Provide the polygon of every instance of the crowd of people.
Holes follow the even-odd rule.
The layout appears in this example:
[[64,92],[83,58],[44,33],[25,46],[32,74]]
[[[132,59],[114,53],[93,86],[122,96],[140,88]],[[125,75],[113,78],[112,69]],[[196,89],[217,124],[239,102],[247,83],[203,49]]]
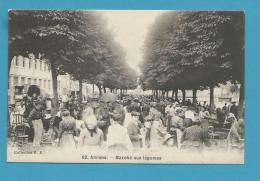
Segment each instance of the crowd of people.
[[[66,103],[61,102],[58,113],[52,116],[52,103],[49,97],[43,97],[34,93],[32,97],[28,96],[27,100],[24,107],[23,115],[27,129],[28,141],[31,142],[34,150],[40,150],[44,135],[50,135],[51,146],[65,150],[86,149],[96,148],[101,149],[106,149],[114,151],[127,151],[145,149],[161,150],[163,148],[171,148],[182,151],[202,151],[204,148],[212,146],[211,138],[216,126],[228,128],[229,130],[227,137],[228,144],[232,147],[243,147],[240,140],[243,140],[244,128],[243,119],[237,117],[237,110],[235,103],[230,107],[226,105],[222,108],[217,108],[215,112],[210,111],[209,107],[205,102],[202,104],[198,103],[194,104],[189,100],[181,102],[177,100],[156,100],[151,96],[125,96],[122,100],[116,99],[108,101],[101,99],[90,99],[82,105],[79,105],[76,99]],[[211,120],[214,116],[215,114],[218,124],[212,125]]]

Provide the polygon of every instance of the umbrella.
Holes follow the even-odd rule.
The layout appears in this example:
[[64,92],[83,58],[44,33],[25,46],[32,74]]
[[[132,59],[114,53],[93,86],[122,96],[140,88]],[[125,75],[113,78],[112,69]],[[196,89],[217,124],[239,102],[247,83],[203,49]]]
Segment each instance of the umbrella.
[[117,95],[112,93],[105,93],[101,96],[100,100],[104,102],[115,102],[117,99]]
[[35,95],[38,96],[40,95],[40,88],[36,85],[33,85],[29,86],[27,93],[28,96],[33,97],[33,94],[37,94]]

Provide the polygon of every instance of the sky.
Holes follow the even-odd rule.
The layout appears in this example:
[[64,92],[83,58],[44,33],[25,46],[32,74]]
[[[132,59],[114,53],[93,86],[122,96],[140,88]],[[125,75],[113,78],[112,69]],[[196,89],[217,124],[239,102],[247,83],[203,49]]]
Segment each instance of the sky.
[[126,60],[131,67],[136,70],[139,75],[140,69],[138,66],[141,61],[143,56],[142,53],[142,48],[144,44],[145,39],[149,29],[149,26],[152,25],[156,17],[165,11],[146,11],[128,10],[126,11],[119,10],[115,11],[99,11],[107,21],[108,28],[113,32],[116,43],[117,42],[123,47],[126,53]]

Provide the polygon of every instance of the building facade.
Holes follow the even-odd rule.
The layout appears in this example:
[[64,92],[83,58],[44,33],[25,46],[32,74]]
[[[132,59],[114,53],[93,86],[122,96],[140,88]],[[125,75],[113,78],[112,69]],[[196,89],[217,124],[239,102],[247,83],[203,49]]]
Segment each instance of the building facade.
[[[9,75],[8,90],[8,97],[9,103],[14,104],[16,94],[17,95],[26,94],[27,90],[30,85],[38,85],[41,90],[41,94],[45,95],[47,94],[53,97],[52,81],[52,77],[50,69],[47,61],[38,59],[33,55],[31,54],[27,57],[17,56],[12,59]],[[72,80],[71,75],[65,74],[67,75],[59,75],[57,79],[58,80],[57,84],[59,97],[64,94],[69,94],[73,91],[79,91],[79,85],[77,81]],[[83,83],[83,89],[82,91],[84,96],[88,96],[88,95],[92,94],[92,85]]]

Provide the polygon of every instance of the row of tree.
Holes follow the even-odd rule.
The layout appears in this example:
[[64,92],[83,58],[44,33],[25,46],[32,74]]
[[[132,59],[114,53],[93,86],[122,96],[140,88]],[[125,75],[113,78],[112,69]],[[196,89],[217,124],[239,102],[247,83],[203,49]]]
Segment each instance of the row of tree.
[[178,90],[182,90],[183,94],[183,99],[185,99],[185,90],[193,90],[193,97],[195,102],[197,90],[210,88],[210,103],[212,110],[214,106],[214,88],[220,84],[224,84],[228,81],[240,84],[239,113],[242,117],[244,93],[244,12],[180,12],[167,12],[158,17],[151,28],[146,40],[144,50],[144,61],[141,66],[142,72],[141,82],[143,89],[148,89],[166,91],[178,92]]
[[47,60],[51,69],[53,86],[53,92],[56,109],[58,104],[57,79],[58,75],[69,73],[73,78],[79,82],[79,99],[81,104],[82,98],[82,84],[86,81],[97,85],[101,93],[105,88],[126,90],[136,87],[137,74],[132,70],[124,60],[125,54],[122,48],[114,41],[112,33],[107,29],[106,22],[97,12],[83,11],[50,11],[45,10],[41,11],[9,11],[9,71],[11,64],[12,57],[19,55],[26,56],[30,53],[37,55],[41,54],[41,59]]

